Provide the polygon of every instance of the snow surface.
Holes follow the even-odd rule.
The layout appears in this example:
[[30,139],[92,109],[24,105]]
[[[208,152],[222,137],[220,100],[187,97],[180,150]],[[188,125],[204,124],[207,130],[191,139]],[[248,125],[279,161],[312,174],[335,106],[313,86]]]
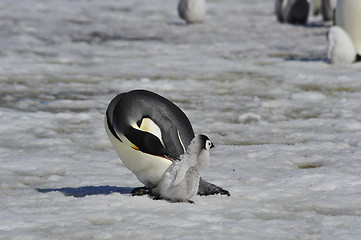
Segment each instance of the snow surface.
[[[62,0],[1,0],[0,6],[0,239],[285,239],[360,239],[361,232],[361,64],[334,66],[327,63],[327,47],[326,32],[331,23],[323,23],[320,17],[312,17],[307,26],[279,24],[274,14],[274,2],[270,0],[208,0],[205,24],[187,26],[176,16],[177,1],[162,0],[80,1]],[[205,179],[230,191],[231,197],[222,196],[194,197],[195,204],[173,203],[151,200],[148,196],[134,197],[128,195],[132,188],[142,186],[134,175],[121,164],[104,131],[103,118],[107,105],[116,94],[136,88],[152,90],[172,100],[187,113],[197,133],[207,134],[216,145],[211,154],[211,162],[204,175]]]

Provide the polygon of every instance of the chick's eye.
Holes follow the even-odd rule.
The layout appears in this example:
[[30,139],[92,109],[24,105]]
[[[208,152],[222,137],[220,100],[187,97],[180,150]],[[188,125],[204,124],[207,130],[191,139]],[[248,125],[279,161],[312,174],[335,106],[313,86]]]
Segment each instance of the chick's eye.
[[209,150],[211,149],[212,145],[212,144],[208,139],[206,142],[206,149]]

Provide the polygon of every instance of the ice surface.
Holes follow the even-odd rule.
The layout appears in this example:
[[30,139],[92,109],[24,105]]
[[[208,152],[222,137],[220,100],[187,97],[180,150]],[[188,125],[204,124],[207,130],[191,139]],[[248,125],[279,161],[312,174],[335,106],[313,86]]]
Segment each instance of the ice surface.
[[[81,1],[47,0],[38,1],[22,0],[1,0],[0,6],[0,239],[270,239],[359,239],[361,232],[361,64],[334,66],[327,64],[326,32],[330,23],[321,23],[321,17],[312,17],[307,26],[297,26],[277,23],[272,0],[208,0],[205,24],[187,26],[178,18],[176,10],[177,1],[161,0]],[[103,119],[107,105],[116,94],[136,88],[145,88],[156,92],[172,100],[187,113],[197,133],[207,134],[216,145],[211,154],[211,162],[204,174],[204,178],[231,191],[231,197],[220,196],[194,197],[195,204],[174,204],[164,201],[154,201],[147,197],[130,197],[129,188],[142,186],[134,175],[122,165],[105,134]]]

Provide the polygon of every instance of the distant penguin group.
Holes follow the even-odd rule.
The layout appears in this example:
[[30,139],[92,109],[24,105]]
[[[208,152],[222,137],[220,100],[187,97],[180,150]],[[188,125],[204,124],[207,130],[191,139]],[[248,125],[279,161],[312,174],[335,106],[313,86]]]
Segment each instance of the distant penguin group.
[[212,145],[209,139],[203,135],[195,137],[191,123],[182,110],[169,100],[155,93],[145,90],[135,90],[119,94],[110,102],[105,115],[105,129],[109,138],[125,167],[132,171],[141,183],[145,186],[133,190],[133,195],[152,194],[171,201],[188,201],[196,192],[200,195],[207,195],[218,194],[229,195],[228,191],[203,180],[200,175],[209,160],[209,150]]
[[330,27],[327,36],[328,43],[327,52],[329,63],[334,64],[350,64],[361,60],[361,0],[297,0],[275,0],[275,10],[278,21],[283,23],[300,24],[306,24],[311,8],[315,14],[321,11],[324,21],[334,21],[335,25]]

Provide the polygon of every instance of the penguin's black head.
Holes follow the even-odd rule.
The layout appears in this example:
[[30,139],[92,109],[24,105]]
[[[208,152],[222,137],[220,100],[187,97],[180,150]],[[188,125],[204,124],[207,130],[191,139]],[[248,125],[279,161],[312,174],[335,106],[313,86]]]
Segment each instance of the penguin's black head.
[[200,139],[203,144],[203,149],[209,150],[214,147],[214,145],[209,138],[205,135],[199,135],[199,137]]

